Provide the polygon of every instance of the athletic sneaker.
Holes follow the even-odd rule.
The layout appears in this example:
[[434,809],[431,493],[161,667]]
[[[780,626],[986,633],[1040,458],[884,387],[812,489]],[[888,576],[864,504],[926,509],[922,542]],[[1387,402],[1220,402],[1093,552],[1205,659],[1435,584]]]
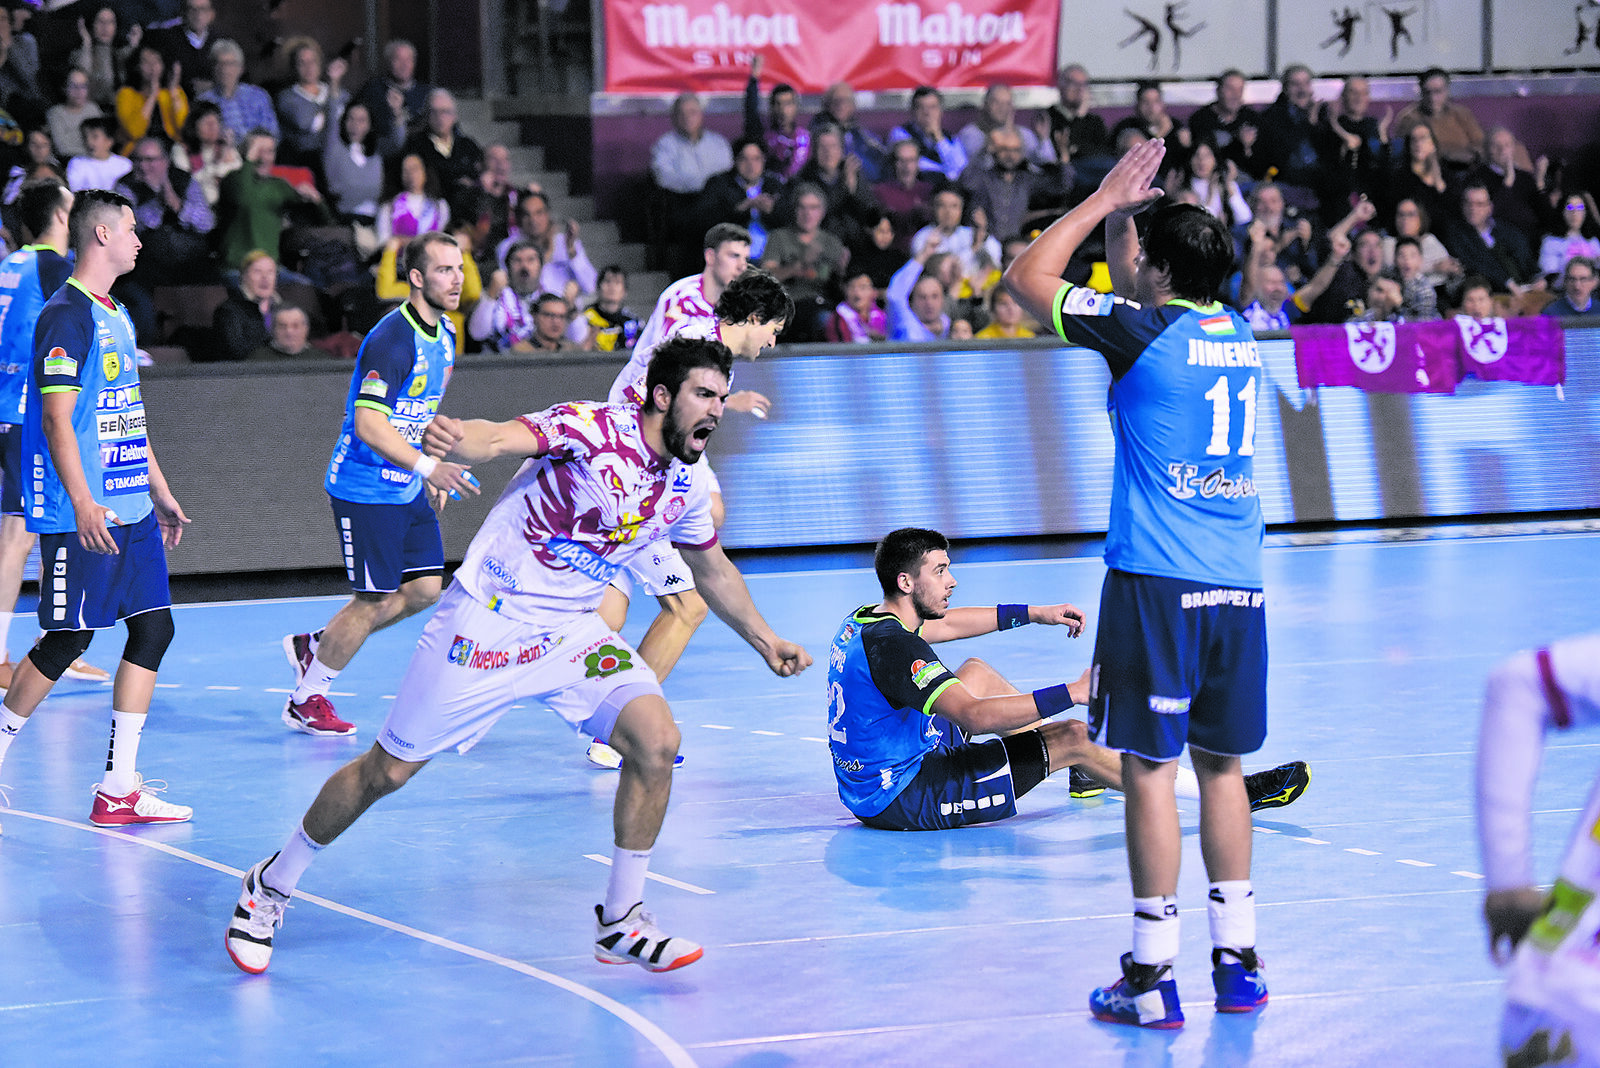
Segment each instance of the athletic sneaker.
[[308,633],[285,636],[282,640],[282,647],[295,675],[294,685],[298,687],[314,659],[314,651],[312,647],[312,636]]
[[1182,1027],[1185,1019],[1180,1004],[1170,963],[1159,965],[1135,964],[1130,951],[1121,957],[1122,977],[1112,984],[1092,991],[1089,1001],[1091,1012],[1100,1021],[1159,1029],[1174,1029]]
[[[623,756],[612,747],[598,739],[593,738],[586,752],[586,757],[594,766],[607,770],[618,770],[622,766]],[[684,755],[680,753],[675,756],[673,769],[683,766],[684,761]]]
[[1216,994],[1215,1006],[1218,1012],[1241,1013],[1250,1011],[1268,1002],[1267,988],[1259,973],[1263,965],[1253,948],[1236,950],[1214,947],[1212,952],[1213,970],[1213,983]]
[[168,784],[161,780],[146,780],[139,775],[135,789],[124,797],[114,797],[104,792],[100,784],[96,783],[90,822],[102,826],[114,826],[186,822],[192,818],[192,808],[163,801],[154,795],[165,790]]
[[1097,780],[1083,771],[1076,765],[1071,765],[1069,769],[1069,793],[1072,798],[1088,798],[1098,796],[1104,793],[1107,788]]
[[246,870],[243,879],[243,888],[225,935],[225,945],[231,959],[244,972],[259,974],[266,970],[272,954],[274,931],[282,925],[289,898],[266,886],[261,879],[261,872],[277,857],[277,853]]
[[63,677],[74,680],[83,681],[108,681],[111,677],[110,673],[103,669],[88,663],[80,658],[75,660],[63,673]]
[[643,911],[642,903],[637,903],[621,919],[609,924],[603,922],[603,905],[594,906],[597,924],[594,953],[599,962],[611,964],[637,964],[649,971],[662,972],[682,967],[700,959],[703,954],[702,946],[686,939],[667,935],[656,926],[652,914]]
[[357,726],[337,716],[331,703],[325,696],[313,694],[300,704],[295,703],[291,694],[282,713],[282,719],[285,725],[294,730],[317,736],[347,736],[356,732]]
[[1299,798],[1308,787],[1311,779],[1308,764],[1304,761],[1293,761],[1268,770],[1245,776],[1245,782],[1252,812],[1287,806]]

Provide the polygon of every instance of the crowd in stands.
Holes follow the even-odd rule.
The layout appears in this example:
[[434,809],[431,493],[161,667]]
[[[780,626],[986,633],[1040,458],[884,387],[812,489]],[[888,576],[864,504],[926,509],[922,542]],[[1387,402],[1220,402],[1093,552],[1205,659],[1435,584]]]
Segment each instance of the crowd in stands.
[[[808,123],[792,86],[778,83],[762,96],[758,56],[746,82],[743,137],[732,144],[705,125],[703,103],[691,92],[677,97],[670,130],[653,146],[651,175],[663,196],[665,261],[692,270],[702,233],[716,223],[736,223],[752,232],[751,259],[784,281],[798,310],[783,340],[849,343],[1030,336],[1038,329],[998,287],[1001,271],[1032,234],[1091,192],[1118,156],[1151,137],[1166,141],[1163,186],[1169,198],[1194,203],[1227,222],[1235,234],[1239,265],[1229,294],[1258,330],[1286,330],[1291,324],[1433,319],[1481,305],[1485,293],[1499,314],[1600,315],[1593,296],[1600,231],[1594,201],[1502,126],[1485,131],[1469,107],[1451,98],[1449,74],[1435,69],[1420,75],[1416,101],[1377,114],[1366,77],[1349,76],[1334,99],[1317,100],[1313,71],[1298,63],[1283,70],[1278,98],[1260,110],[1245,104],[1246,78],[1235,69],[1216,77],[1216,99],[1182,118],[1168,112],[1160,83],[1139,84],[1133,114],[1110,125],[1094,110],[1090,73],[1079,63],[1060,70],[1058,103],[1033,115],[1018,114],[1009,85],[990,85],[974,120],[953,131],[936,88],[918,87],[905,120],[882,135],[861,125],[850,85],[832,85]],[[1069,266],[1067,280],[1107,289],[1102,247],[1092,241]]]
[[627,275],[618,267],[597,271],[588,259],[577,222],[556,220],[539,186],[515,184],[507,145],[482,145],[461,127],[453,95],[416,78],[416,48],[401,39],[386,43],[375,76],[352,85],[349,53],[329,58],[312,37],[296,36],[255,57],[215,29],[215,0],[184,0],[136,8],[152,15],[171,8],[172,20],[124,24],[118,15],[130,5],[13,5],[0,15],[0,165],[5,177],[0,235],[9,250],[31,240],[13,209],[24,182],[56,179],[74,190],[111,189],[132,202],[143,247],[137,266],[113,288],[135,322],[140,346],[203,361],[350,356],[364,331],[409,293],[399,253],[420,232],[448,231],[467,255],[462,309],[452,315],[461,351],[578,351],[630,347],[640,322],[626,307]]

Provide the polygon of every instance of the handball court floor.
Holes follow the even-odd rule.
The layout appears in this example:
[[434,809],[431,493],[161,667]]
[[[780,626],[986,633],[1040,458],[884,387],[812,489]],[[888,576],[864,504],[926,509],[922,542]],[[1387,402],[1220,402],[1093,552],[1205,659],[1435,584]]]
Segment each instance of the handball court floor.
[[[243,868],[277,848],[327,775],[371,743],[421,624],[415,620],[375,636],[335,686],[339,711],[361,726],[353,740],[293,735],[278,720],[289,677],[279,637],[320,624],[340,602],[329,598],[182,605],[141,753],[141,769],[197,812],[191,824],[108,832],[87,824],[91,785],[104,765],[108,687],[63,682],[10,752],[0,851],[0,1065],[192,1064],[913,1065],[1492,1065],[1501,984],[1485,953],[1471,787],[1481,685],[1503,654],[1597,625],[1600,524],[1579,521],[1532,533],[1528,526],[1269,537],[1270,736],[1247,770],[1305,757],[1315,778],[1297,805],[1257,815],[1254,874],[1271,1003],[1254,1016],[1213,1013],[1196,809],[1184,805],[1183,948],[1176,972],[1189,1023],[1179,1032],[1144,1032],[1095,1022],[1085,1009],[1089,988],[1112,979],[1131,931],[1120,797],[1070,800],[1064,774],[1039,786],[1008,823],[947,833],[892,834],[857,826],[836,800],[824,736],[827,645],[844,613],[877,595],[860,557],[790,560],[749,578],[756,600],[781,634],[803,641],[819,663],[801,678],[777,679],[723,624],[709,620],[667,684],[687,754],[654,858],[648,904],[667,928],[705,943],[703,961],[663,976],[595,963],[591,910],[605,886],[615,775],[589,767],[580,741],[542,708],[517,709],[466,756],[447,755],[357,823],[306,875],[265,976],[239,973],[221,944]],[[1035,548],[956,551],[957,604],[1072,600],[1093,615],[1103,570],[1097,555],[1044,558]],[[1549,880],[1594,773],[1600,738],[1552,738],[1534,808],[1538,873]],[[1078,676],[1093,644],[1037,625],[952,646],[945,658],[986,657],[1024,690]],[[88,658],[110,664],[125,635],[101,637]],[[650,614],[637,609],[626,633],[636,640]],[[30,635],[13,626],[13,658]]]

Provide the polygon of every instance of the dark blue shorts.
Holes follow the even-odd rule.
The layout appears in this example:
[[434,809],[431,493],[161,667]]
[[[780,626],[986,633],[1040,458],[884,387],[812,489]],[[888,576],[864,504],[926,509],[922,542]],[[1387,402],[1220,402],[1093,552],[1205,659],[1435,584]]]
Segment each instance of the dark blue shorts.
[[1016,814],[1016,801],[1009,760],[1003,742],[997,738],[979,743],[968,743],[935,750],[924,757],[918,772],[889,805],[876,816],[857,818],[870,827],[891,830],[940,830],[1001,820]]
[[1187,744],[1218,755],[1243,755],[1258,750],[1265,740],[1267,653],[1264,594],[1259,590],[1234,588],[1169,578],[1139,575],[1111,570],[1103,583],[1091,685],[1088,724],[1094,742],[1160,762],[1176,759]]
[[431,574],[442,575],[444,562],[442,542],[437,516],[429,504],[425,489],[409,504],[364,504],[329,497],[341,541],[342,554],[352,588],[356,592],[390,593],[398,590],[404,582]]
[[22,516],[24,512],[21,494],[22,464],[22,427],[16,424],[0,423],[0,514]]
[[153,513],[134,524],[108,527],[120,551],[115,555],[102,555],[82,548],[77,532],[40,534],[41,586],[38,614],[42,630],[99,630],[112,628],[120,619],[171,606],[167,564],[158,521]]

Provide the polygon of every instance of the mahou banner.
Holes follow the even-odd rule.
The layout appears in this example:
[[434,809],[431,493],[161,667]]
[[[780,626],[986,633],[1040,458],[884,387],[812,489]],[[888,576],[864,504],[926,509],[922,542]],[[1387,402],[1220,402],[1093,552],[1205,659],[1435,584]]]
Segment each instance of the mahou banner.
[[763,90],[785,81],[804,94],[817,94],[839,80],[867,90],[909,89],[925,83],[943,88],[983,87],[994,82],[1036,85],[1054,83],[1060,0],[934,0],[870,3],[803,3],[798,0],[609,0],[605,3],[606,91],[616,93],[657,93],[741,91],[747,82],[751,58],[764,55]]

